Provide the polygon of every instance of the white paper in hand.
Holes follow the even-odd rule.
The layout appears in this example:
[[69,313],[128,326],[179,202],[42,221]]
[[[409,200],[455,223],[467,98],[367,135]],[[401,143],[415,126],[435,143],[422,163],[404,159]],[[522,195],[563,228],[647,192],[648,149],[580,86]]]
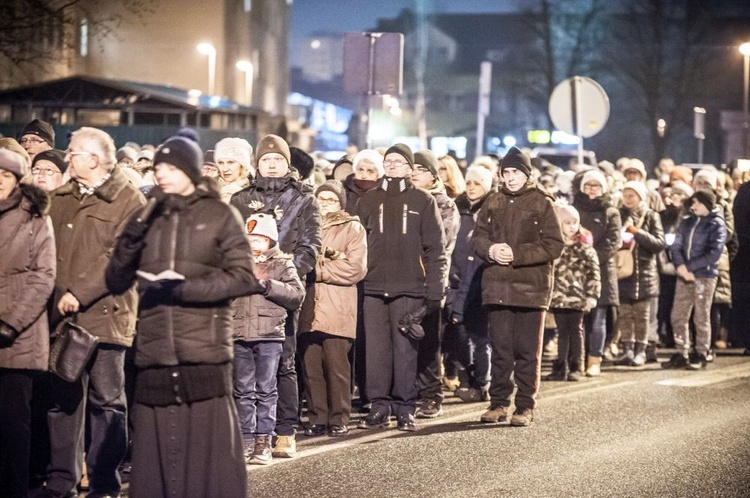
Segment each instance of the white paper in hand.
[[175,280],[185,280],[185,276],[176,272],[172,270],[168,269],[156,274],[140,270],[136,270],[136,275],[146,280],[154,282],[156,281]]

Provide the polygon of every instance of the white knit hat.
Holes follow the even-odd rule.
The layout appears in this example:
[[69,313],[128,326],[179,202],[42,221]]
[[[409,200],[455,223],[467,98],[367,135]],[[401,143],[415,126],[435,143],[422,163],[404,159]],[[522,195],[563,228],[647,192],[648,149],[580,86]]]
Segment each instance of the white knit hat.
[[693,179],[693,185],[696,185],[697,181],[701,179],[707,182],[712,189],[716,190],[718,181],[716,173],[714,171],[707,169],[701,169],[694,174]]
[[257,213],[246,219],[246,230],[248,235],[259,235],[267,237],[276,243],[278,240],[278,230],[275,218],[271,214]]
[[247,171],[252,171],[251,156],[253,149],[249,142],[245,139],[233,137],[223,139],[216,143],[214,151],[214,162],[218,163],[219,159],[230,159],[235,161],[244,166]]
[[471,180],[475,181],[481,184],[486,194],[490,192],[492,187],[492,173],[486,168],[482,166],[470,166],[467,170],[465,175],[465,179],[467,182]]
[[355,173],[361,161],[366,160],[372,163],[377,169],[379,178],[385,175],[383,163],[384,157],[378,151],[371,149],[365,149],[358,152],[354,157],[352,161],[352,167]]
[[647,179],[647,174],[646,169],[644,163],[640,160],[636,158],[631,158],[625,165],[622,170],[624,175],[628,170],[635,170],[640,173],[643,180]]
[[622,190],[630,189],[637,193],[642,201],[647,201],[648,191],[646,186],[643,182],[639,181],[627,181],[623,186]]
[[606,193],[608,189],[608,184],[607,180],[605,176],[600,170],[596,169],[591,169],[586,172],[583,176],[580,183],[580,188],[581,192],[584,192],[584,185],[590,181],[594,181],[598,183],[602,186],[602,192]]

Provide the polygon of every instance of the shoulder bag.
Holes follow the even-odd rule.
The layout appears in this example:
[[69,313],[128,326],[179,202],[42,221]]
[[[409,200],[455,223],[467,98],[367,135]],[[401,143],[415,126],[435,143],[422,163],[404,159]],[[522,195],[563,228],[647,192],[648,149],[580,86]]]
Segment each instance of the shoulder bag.
[[76,323],[72,317],[62,321],[56,330],[56,337],[50,349],[49,364],[49,371],[68,382],[76,382],[79,378],[96,350],[98,343],[98,338]]

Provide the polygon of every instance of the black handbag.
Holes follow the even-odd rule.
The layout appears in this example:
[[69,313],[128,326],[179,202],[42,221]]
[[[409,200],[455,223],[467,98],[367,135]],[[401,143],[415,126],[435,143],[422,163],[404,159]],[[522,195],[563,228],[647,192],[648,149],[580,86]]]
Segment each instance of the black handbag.
[[66,319],[56,328],[56,338],[51,347],[49,359],[49,371],[68,382],[76,382],[80,377],[87,364],[96,350],[98,343],[98,338],[79,325],[75,323],[73,319]]

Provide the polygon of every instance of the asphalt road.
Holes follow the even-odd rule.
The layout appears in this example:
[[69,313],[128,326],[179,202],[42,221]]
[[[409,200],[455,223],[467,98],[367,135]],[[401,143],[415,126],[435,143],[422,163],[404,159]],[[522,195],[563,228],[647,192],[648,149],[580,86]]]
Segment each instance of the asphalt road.
[[573,382],[542,382],[535,422],[529,428],[517,428],[502,424],[484,424],[477,422],[487,403],[465,404],[447,393],[442,417],[429,421],[419,420],[417,433],[402,433],[392,429],[372,431],[353,429],[346,439],[298,437],[298,456],[293,459],[276,459],[269,467],[249,466],[249,496],[254,497],[584,497],[750,497],[750,358],[740,356],[738,351],[724,352],[704,371],[668,371],[651,364],[636,370],[625,367],[605,367],[602,377]]

